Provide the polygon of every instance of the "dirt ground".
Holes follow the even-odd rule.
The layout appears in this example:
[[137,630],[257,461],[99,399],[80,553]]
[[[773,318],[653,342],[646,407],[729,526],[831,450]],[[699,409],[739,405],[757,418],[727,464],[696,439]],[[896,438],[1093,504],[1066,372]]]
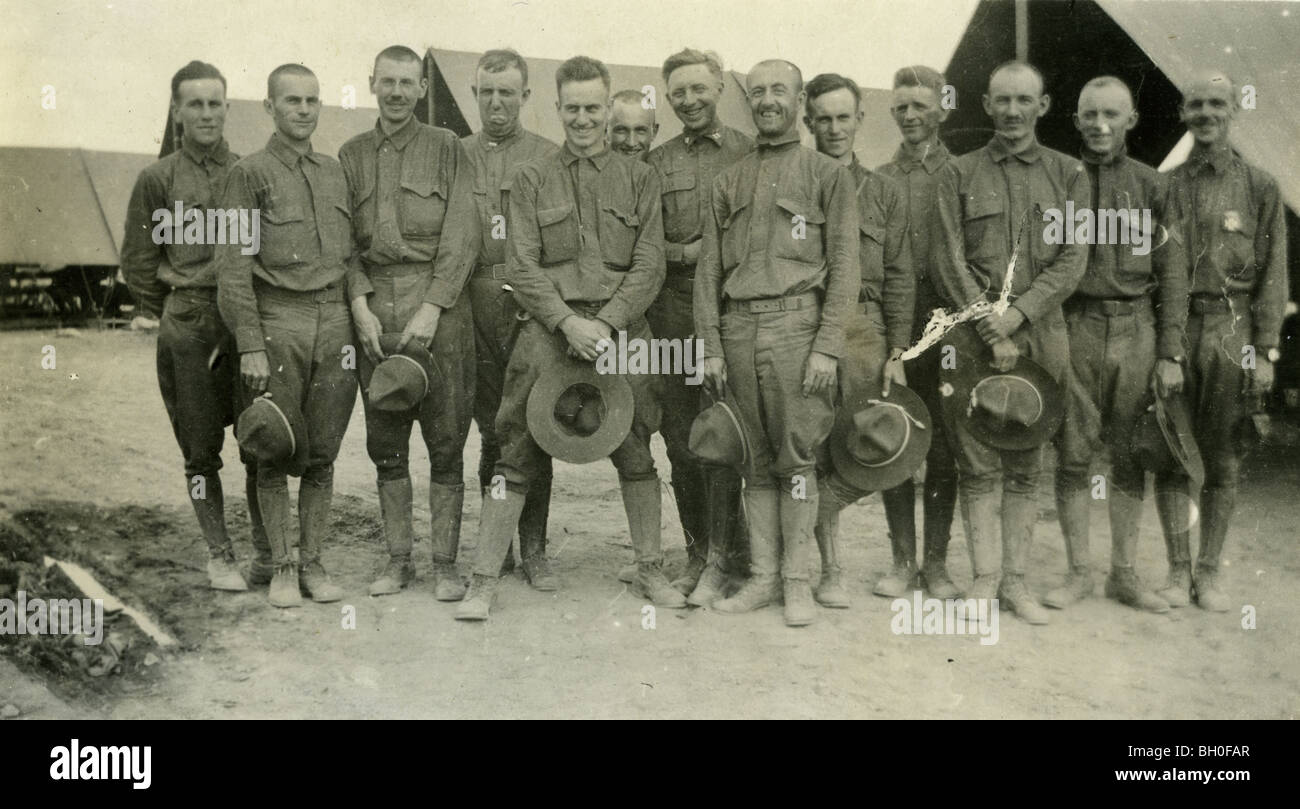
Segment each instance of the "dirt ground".
[[[1297,522],[1300,515],[1300,454],[1291,447],[1270,447],[1252,457],[1226,554],[1228,593],[1255,610],[1256,628],[1245,630],[1241,613],[1210,614],[1193,607],[1158,616],[1131,611],[1098,596],[1033,628],[1003,613],[997,644],[983,646],[975,636],[895,635],[889,601],[870,595],[870,584],[890,563],[882,509],[876,497],[847,510],[841,523],[844,563],[855,601],[852,610],[822,610],[816,625],[796,630],[784,627],[778,607],[734,618],[705,611],[658,610],[654,629],[642,629],[642,605],[613,575],[631,553],[614,470],[606,463],[557,467],[549,549],[565,587],[556,594],[534,593],[518,573],[502,585],[491,621],[468,625],[453,621],[454,606],[433,600],[427,540],[416,552],[421,579],[400,596],[369,598],[365,588],[383,559],[377,502],[358,404],[337,465],[334,522],[324,561],[347,593],[342,603],[282,611],[268,606],[264,592],[225,594],[206,590],[204,547],[187,500],[180,459],[156,385],[152,334],[80,331],[0,333],[0,521],[91,568],[122,599],[150,614],[181,641],[177,651],[160,651],[146,676],[124,671],[88,685],[8,653],[0,656],[0,702],[32,718],[81,716],[123,718],[404,717],[1177,718],[1295,718],[1300,701]],[[1059,582],[1066,562],[1047,484],[1028,582],[1039,594]],[[229,523],[241,560],[251,556],[242,477],[233,438],[227,438],[225,478]],[[1144,518],[1138,570],[1149,582],[1164,578],[1164,549],[1151,506]],[[665,484],[664,543],[674,571],[684,558],[679,521]],[[1093,567],[1102,571],[1109,560],[1103,504],[1094,510]],[[959,584],[969,581],[969,565],[958,518],[949,563]],[[471,493],[466,500],[463,564],[475,537],[479,498]],[[417,473],[417,521],[427,536],[426,477]],[[467,489],[475,493],[476,433],[466,449]],[[51,344],[57,352],[55,370],[41,369],[42,349]],[[356,629],[343,628],[343,607],[355,607]],[[668,466],[658,437],[654,447],[664,476]],[[413,469],[428,462],[417,440]]]

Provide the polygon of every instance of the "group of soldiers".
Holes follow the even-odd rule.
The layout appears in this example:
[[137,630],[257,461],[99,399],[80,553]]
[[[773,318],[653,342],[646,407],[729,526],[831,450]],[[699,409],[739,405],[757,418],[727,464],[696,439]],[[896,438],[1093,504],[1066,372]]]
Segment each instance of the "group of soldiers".
[[[1126,155],[1125,137],[1138,121],[1131,92],[1117,77],[1096,77],[1083,88],[1074,117],[1083,145],[1079,160],[1038,144],[1034,127],[1051,103],[1039,70],[1019,61],[995,69],[982,101],[995,133],[984,148],[956,157],[940,141],[946,79],[931,67],[906,67],[895,73],[891,113],[903,138],[891,163],[869,170],[853,152],[865,111],[859,86],[836,73],[805,80],[791,62],[763,60],[746,76],[754,139],[717,119],[725,74],[715,54],[686,48],[663,63],[664,95],[684,131],[656,147],[656,110],[637,89],[613,93],[605,65],[579,55],[555,72],[562,146],[521,128],[520,111],[530,98],[527,62],[510,49],[485,52],[474,77],[482,130],[463,139],[414,118],[427,86],[419,54],[397,45],[377,54],[370,79],[380,119],[330,158],[310,147],[320,108],[319,81],[307,67],[288,63],[269,74],[265,107],[276,127],[264,150],[240,159],[223,140],[226,81],[214,66],[192,61],[172,78],[172,114],[183,126],[180,148],[141,173],[129,208],[122,271],[145,311],[159,315],[158,373],[217,590],[266,585],[276,607],[342,598],[320,559],[330,513],[333,465],[360,386],[388,557],[368,592],[395,594],[414,580],[410,431],[417,420],[428,452],[434,594],[465,620],[486,620],[517,539],[523,575],[537,591],[560,587],[546,553],[552,460],[529,432],[528,400],[535,383],[565,362],[594,361],[616,335],[700,341],[704,392],[682,375],[630,375],[632,424],[613,453],[636,561],[618,574],[654,605],[741,613],[782,602],[787,625],[813,623],[818,607],[850,606],[839,563],[838,513],[873,490],[863,479],[837,472],[827,440],[845,401],[885,402],[909,387],[925,405],[914,424],[931,432],[925,459],[920,557],[912,476],[881,491],[894,563],[872,591],[893,598],[919,588],[942,600],[960,595],[947,569],[947,548],[958,495],[974,579],[964,597],[995,599],[1032,624],[1093,592],[1088,521],[1094,465],[1108,455],[1112,553],[1106,595],[1155,613],[1186,604],[1228,610],[1218,567],[1235,497],[1253,395],[1270,389],[1287,292],[1284,222],[1277,183],[1229,146],[1238,90],[1224,73],[1205,73],[1183,88],[1183,119],[1196,141],[1188,160],[1166,177]],[[934,309],[957,312],[1000,299],[1004,303],[967,325],[986,374],[1036,363],[1062,388],[1065,424],[1052,436],[992,445],[950,401],[943,341],[904,361]],[[1188,401],[1206,473],[1199,507],[1200,551],[1192,566],[1187,470],[1171,465],[1156,476],[1156,500],[1168,550],[1169,580],[1158,592],[1141,585],[1133,566],[1146,475],[1132,457],[1134,425],[1156,398]],[[260,455],[239,435],[255,556],[246,580],[235,564],[218,470],[225,426],[269,402],[296,439],[282,458]],[[1024,583],[1046,440],[1057,443],[1056,498],[1070,566],[1063,584],[1038,599]],[[156,243],[150,214],[177,206],[260,212],[261,248]],[[1042,238],[1043,210],[1124,208],[1153,211],[1153,249]],[[711,401],[729,401],[750,447],[744,465],[707,465],[691,449],[691,425]],[[483,438],[478,474],[483,501],[471,576],[457,571],[464,493],[462,454],[471,419]],[[663,569],[660,480],[649,445],[652,433],[663,435],[688,558],[671,582]],[[405,406],[383,405],[379,371],[396,358],[418,367],[426,384]],[[292,527],[286,474],[300,475],[297,534]],[[800,145],[800,117],[816,140],[816,150]],[[814,584],[813,543],[822,559]]]

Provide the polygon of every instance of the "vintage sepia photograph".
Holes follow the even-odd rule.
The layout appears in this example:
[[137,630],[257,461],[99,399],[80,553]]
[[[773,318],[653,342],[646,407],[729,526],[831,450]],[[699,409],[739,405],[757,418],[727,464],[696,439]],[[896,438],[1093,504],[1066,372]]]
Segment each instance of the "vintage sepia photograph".
[[[8,0],[0,5],[4,115],[0,123],[0,720],[501,719],[1286,720],[1300,707],[1300,317],[1300,2],[1216,0],[661,0],[370,1]],[[1250,780],[1250,749],[1219,731],[1125,751],[1135,772],[1106,780]],[[149,748],[122,761],[68,733],[46,763],[49,781],[117,779],[150,789]],[[1178,756],[1223,757],[1232,764],[1182,771]]]

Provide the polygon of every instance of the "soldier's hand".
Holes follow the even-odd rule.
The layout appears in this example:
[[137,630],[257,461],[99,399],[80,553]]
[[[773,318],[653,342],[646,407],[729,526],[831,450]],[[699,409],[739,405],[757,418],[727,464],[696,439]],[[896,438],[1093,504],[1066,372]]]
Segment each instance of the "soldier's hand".
[[1153,369],[1151,380],[1151,390],[1157,397],[1164,399],[1181,391],[1184,384],[1184,377],[1181,364],[1176,361],[1166,358],[1160,358]]
[[372,363],[378,363],[385,357],[379,341],[382,331],[382,326],[378,318],[369,309],[366,299],[364,296],[352,300],[352,314],[355,327],[363,351]]
[[990,363],[991,367],[1001,373],[1009,372],[1015,365],[1019,356],[1019,349],[1012,340],[1004,339],[992,344],[993,359]]
[[702,378],[706,387],[715,398],[722,398],[727,379],[725,359],[721,357],[707,357],[702,360],[701,369]]
[[1262,396],[1271,391],[1274,385],[1275,377],[1274,364],[1264,357],[1257,357],[1255,367],[1247,371],[1246,378],[1246,388],[1245,393],[1249,395]]
[[396,349],[399,352],[412,340],[425,349],[430,347],[434,338],[442,310],[439,306],[425,302],[419,308],[406,325]]
[[812,394],[833,389],[836,379],[837,359],[813,350],[807,360],[802,388],[803,395],[808,396]]
[[696,240],[696,241],[684,244],[683,247],[683,263],[690,265],[697,264],[701,253],[702,240]]
[[601,352],[601,341],[609,339],[610,327],[601,321],[584,318],[573,314],[562,321],[560,327],[574,353],[581,359],[593,362]]
[[888,396],[892,384],[907,385],[904,363],[901,357],[901,351],[895,351],[893,356],[886,362],[883,369],[881,391],[883,396]]
[[268,354],[265,350],[242,353],[240,361],[240,370],[241,380],[248,390],[255,394],[261,394],[267,389],[270,374]]
[[1014,307],[1010,307],[1001,315],[991,314],[975,322],[977,331],[987,344],[991,346],[1000,341],[1010,338],[1023,324],[1025,319],[1022,313]]

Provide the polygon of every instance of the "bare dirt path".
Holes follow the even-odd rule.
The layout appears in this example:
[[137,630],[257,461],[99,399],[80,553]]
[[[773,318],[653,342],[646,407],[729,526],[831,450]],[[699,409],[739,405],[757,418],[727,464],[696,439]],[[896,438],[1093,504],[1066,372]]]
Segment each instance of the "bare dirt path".
[[[894,635],[889,601],[870,596],[870,584],[889,564],[882,508],[874,497],[846,512],[841,524],[855,605],[848,611],[821,611],[818,623],[801,631],[784,628],[778,608],[733,618],[702,611],[658,610],[653,630],[643,628],[642,603],[612,576],[630,554],[614,470],[608,463],[557,467],[550,550],[565,587],[556,594],[534,593],[518,575],[505,583],[487,625],[458,625],[453,608],[432,598],[427,543],[416,552],[422,579],[400,596],[372,600],[364,591],[382,555],[376,499],[359,404],[336,468],[335,533],[324,559],[347,593],[343,603],[280,612],[266,604],[264,593],[218,594],[205,589],[203,546],[186,500],[179,455],[156,387],[152,335],[124,332],[0,333],[0,519],[34,512],[53,519],[51,531],[76,531],[79,550],[183,639],[185,651],[163,657],[161,678],[90,701],[0,658],[0,701],[17,705],[25,716],[186,717],[889,717],[1293,718],[1300,707],[1300,674],[1295,665],[1300,618],[1295,607],[1300,590],[1300,458],[1294,450],[1271,448],[1253,458],[1227,552],[1229,593],[1255,609],[1257,629],[1243,629],[1240,612],[1212,615],[1194,608],[1147,616],[1096,597],[1034,629],[1004,614],[996,645],[981,645],[977,637]],[[1029,582],[1040,593],[1059,581],[1065,562],[1047,485]],[[249,556],[241,467],[229,438],[224,479],[238,554]],[[1164,551],[1152,508],[1144,520],[1138,570],[1150,581],[1164,577]],[[670,562],[679,565],[684,555],[676,513],[665,487],[664,528]],[[1103,505],[1094,510],[1093,566],[1101,571],[1109,558]],[[970,578],[959,524],[949,554],[959,585]],[[478,497],[467,497],[464,536],[472,543],[477,525]],[[477,435],[466,450],[468,490],[476,490]],[[42,348],[55,346],[57,368],[41,369]],[[343,605],[354,606],[356,629],[343,628]],[[428,462],[417,440],[413,469]],[[655,441],[662,474],[668,470],[661,442]],[[428,479],[417,475],[417,505]],[[96,532],[96,520],[115,530]]]

